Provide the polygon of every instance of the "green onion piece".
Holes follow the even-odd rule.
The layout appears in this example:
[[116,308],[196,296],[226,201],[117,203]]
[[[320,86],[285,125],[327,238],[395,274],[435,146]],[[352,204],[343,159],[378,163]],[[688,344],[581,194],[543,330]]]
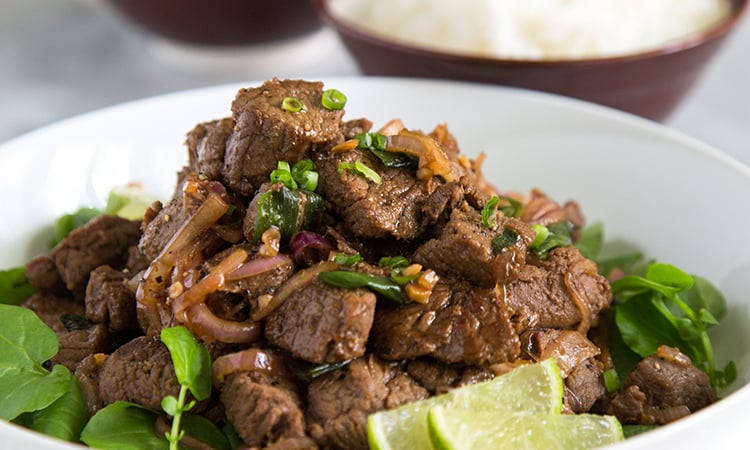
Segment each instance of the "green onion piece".
[[531,247],[535,248],[540,246],[548,237],[550,233],[549,229],[545,226],[541,224],[534,224],[530,227],[535,233],[535,238],[531,245]]
[[418,158],[406,153],[391,152],[386,151],[387,145],[387,136],[374,132],[356,134],[355,137],[359,142],[356,148],[367,150],[379,159],[385,166],[390,168],[399,167],[406,167],[418,164]]
[[329,89],[324,91],[322,95],[321,102],[324,107],[329,110],[339,110],[343,109],[347,101],[347,97],[341,92],[335,89]]
[[512,217],[516,218],[520,217],[523,208],[523,204],[519,201],[509,197],[505,196],[501,196],[500,199],[505,201],[509,203],[509,205],[501,206],[500,209],[506,217]]
[[405,304],[409,302],[407,295],[398,283],[391,279],[380,276],[351,271],[331,271],[319,273],[318,277],[321,281],[334,286],[345,288],[353,288],[366,287],[371,290],[394,302],[401,304]]
[[495,224],[494,214],[500,199],[496,196],[492,196],[486,203],[481,212],[482,222],[487,228],[493,229]]
[[257,214],[253,238],[253,242],[257,243],[265,231],[273,226],[280,228],[282,240],[288,240],[296,229],[300,200],[297,194],[283,185],[279,190],[271,190],[259,195],[257,203]]
[[313,191],[317,188],[318,182],[319,177],[318,172],[312,171],[305,171],[295,178],[300,188],[309,191]]
[[514,231],[509,229],[505,229],[501,234],[497,236],[491,241],[492,247],[494,254],[498,254],[506,248],[514,244],[519,241],[520,235]]
[[304,109],[303,103],[298,99],[294,97],[285,97],[282,102],[281,108],[286,111],[294,113],[298,112]]
[[346,360],[341,362],[325,364],[315,366],[308,370],[306,374],[310,378],[316,378],[327,373],[340,369],[344,367],[349,364],[353,360]]
[[346,266],[352,266],[358,262],[362,261],[362,256],[358,252],[353,254],[349,254],[338,252],[334,258],[334,262],[339,265]]
[[536,238],[528,250],[541,259],[545,259],[550,251],[558,247],[565,246],[573,244],[572,236],[573,226],[570,222],[565,221],[551,224],[546,227],[548,234],[542,242],[538,244]]
[[380,184],[383,181],[379,174],[372,169],[367,166],[363,163],[359,161],[355,161],[354,163],[344,162],[339,163],[338,172],[341,173],[345,170],[355,174],[359,175],[372,182],[376,184]]
[[270,181],[274,183],[280,182],[286,187],[292,190],[296,190],[298,186],[293,176],[289,164],[284,161],[279,161],[277,164],[277,169],[274,169],[270,174]]
[[402,268],[406,267],[410,265],[408,259],[403,256],[393,256],[389,257],[383,257],[379,260],[378,265],[379,267],[392,269],[397,268]]
[[422,271],[416,273],[412,275],[407,276],[401,274],[401,269],[393,269],[390,275],[390,278],[400,285],[405,285],[414,280],[418,278],[422,273]]

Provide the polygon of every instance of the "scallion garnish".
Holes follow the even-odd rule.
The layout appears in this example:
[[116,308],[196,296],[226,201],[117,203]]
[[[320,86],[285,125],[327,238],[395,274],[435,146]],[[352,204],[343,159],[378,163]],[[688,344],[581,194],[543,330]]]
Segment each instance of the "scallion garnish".
[[360,161],[355,161],[354,163],[346,162],[340,162],[338,166],[338,172],[341,173],[345,170],[355,174],[363,177],[376,184],[379,184],[383,181],[379,174],[369,167]]
[[304,109],[303,103],[298,99],[294,97],[285,97],[282,102],[281,108],[286,111],[294,113],[298,112]]
[[501,234],[492,239],[491,243],[492,247],[494,253],[497,254],[504,250],[504,249],[513,245],[520,239],[520,235],[516,232],[509,229],[505,229]]
[[291,170],[291,174],[293,178],[298,184],[300,188],[310,191],[315,191],[318,183],[318,172],[315,171],[313,162],[309,159],[303,159],[294,164]]
[[277,168],[272,171],[270,175],[270,181],[274,183],[280,182],[286,187],[295,191],[298,187],[297,183],[292,175],[290,167],[288,163],[284,161],[279,161],[277,164]]
[[573,227],[570,222],[565,221],[551,224],[546,227],[538,224],[531,227],[537,234],[533,243],[529,246],[528,250],[541,259],[545,259],[550,251],[558,247],[572,245],[573,241],[572,237]]
[[344,94],[336,89],[328,89],[323,92],[321,100],[322,105],[329,110],[339,110],[343,109],[346,104],[347,98]]
[[495,224],[494,213],[500,200],[498,196],[492,196],[486,203],[481,212],[482,222],[487,228],[493,229]]
[[417,164],[418,159],[406,153],[387,152],[387,137],[382,134],[374,132],[356,134],[355,137],[358,141],[357,148],[367,150],[379,159],[385,166],[390,168],[397,167],[405,167]]
[[357,271],[337,271],[323,272],[318,275],[319,280],[331,285],[344,288],[356,288],[365,287],[377,293],[390,300],[404,305],[410,301],[403,289],[399,284],[392,279],[376,275],[372,275],[359,272]]
[[339,265],[346,266],[352,266],[358,262],[362,261],[362,257],[359,252],[352,254],[348,254],[339,252],[334,255],[334,262]]

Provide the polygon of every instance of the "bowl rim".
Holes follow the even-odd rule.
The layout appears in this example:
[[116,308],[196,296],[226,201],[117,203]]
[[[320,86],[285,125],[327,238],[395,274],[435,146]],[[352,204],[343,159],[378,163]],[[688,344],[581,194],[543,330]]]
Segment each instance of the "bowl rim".
[[534,60],[530,59],[509,59],[436,50],[420,46],[413,46],[401,41],[389,39],[360,29],[354,24],[331,13],[329,6],[330,0],[310,0],[313,6],[325,23],[339,34],[351,38],[391,51],[432,59],[438,59],[455,63],[462,63],[489,66],[500,66],[520,68],[537,68],[564,67],[575,68],[623,63],[660,57],[686,51],[718,40],[726,36],[747,13],[750,4],[750,0],[730,0],[732,10],[728,18],[703,31],[676,42],[672,42],[658,48],[615,56],[572,59],[559,58]]

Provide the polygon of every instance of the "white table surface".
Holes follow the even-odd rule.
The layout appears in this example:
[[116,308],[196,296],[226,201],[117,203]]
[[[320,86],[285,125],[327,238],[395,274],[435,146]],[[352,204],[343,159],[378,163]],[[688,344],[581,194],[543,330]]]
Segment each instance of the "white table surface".
[[[132,26],[96,0],[0,0],[0,142],[64,118],[122,102],[164,93],[224,83],[266,79],[273,76],[307,78],[358,75],[359,71],[333,32],[325,30],[292,43],[220,54],[196,54],[155,41]],[[707,69],[695,88],[665,124],[709,144],[750,165],[750,17],[745,17]]]

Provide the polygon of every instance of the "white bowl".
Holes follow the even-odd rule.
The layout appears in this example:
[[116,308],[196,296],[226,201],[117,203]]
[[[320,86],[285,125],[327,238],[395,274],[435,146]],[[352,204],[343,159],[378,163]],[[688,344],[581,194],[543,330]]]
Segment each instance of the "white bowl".
[[[557,200],[577,199],[591,222],[604,221],[607,239],[626,241],[640,247],[647,255],[708,278],[726,295],[729,311],[721,326],[712,334],[720,366],[730,359],[736,362],[740,376],[727,397],[685,419],[614,446],[618,449],[664,449],[743,448],[750,439],[750,346],[750,298],[746,288],[750,275],[750,248],[744,238],[744,228],[750,221],[750,169],[712,148],[655,123],[609,109],[551,95],[490,86],[432,80],[371,78],[324,79],[327,87],[335,87],[349,96],[346,118],[369,117],[378,126],[397,116],[409,127],[429,130],[439,123],[447,123],[465,153],[473,157],[481,150],[488,154],[483,171],[498,188],[525,190],[538,186]],[[42,237],[56,217],[84,205],[102,206],[110,189],[132,181],[141,181],[150,192],[166,198],[171,194],[176,172],[185,160],[184,136],[195,123],[227,116],[237,84],[181,93],[135,102],[73,118],[0,145],[0,192],[6,193],[2,208],[7,220],[0,221],[0,268],[16,267],[43,250],[48,240]],[[5,448],[75,448],[0,421],[0,437]]]

